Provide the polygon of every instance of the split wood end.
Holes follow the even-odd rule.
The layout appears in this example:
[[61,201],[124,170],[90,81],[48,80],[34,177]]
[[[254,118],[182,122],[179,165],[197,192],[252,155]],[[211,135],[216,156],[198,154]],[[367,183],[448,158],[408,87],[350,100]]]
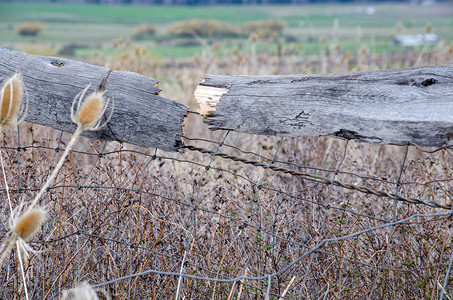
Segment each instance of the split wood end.
[[197,111],[203,116],[209,115],[209,113],[216,110],[216,106],[224,93],[229,92],[227,88],[216,87],[199,84],[196,89],[194,93],[195,98],[198,103],[200,107]]

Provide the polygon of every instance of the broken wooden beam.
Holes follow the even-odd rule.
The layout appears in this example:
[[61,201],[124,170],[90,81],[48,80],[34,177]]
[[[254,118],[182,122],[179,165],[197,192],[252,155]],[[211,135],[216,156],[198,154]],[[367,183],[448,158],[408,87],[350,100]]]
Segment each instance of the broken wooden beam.
[[106,68],[63,58],[36,56],[0,48],[0,78],[5,79],[18,71],[23,77],[29,101],[28,110],[25,121],[32,122],[68,132],[74,132],[77,126],[71,120],[71,107],[74,97],[84,89],[87,85],[91,84],[89,91],[97,90],[101,85],[105,88],[107,98],[114,98],[114,111],[111,119],[105,128],[96,132],[84,132],[83,135],[92,138],[129,143],[141,146],[153,147],[169,151],[178,151],[182,145],[181,141],[183,121],[188,109],[185,105],[159,96],[160,89],[157,80],[131,72],[113,71]]
[[440,147],[451,143],[453,136],[453,66],[432,66],[415,68],[384,70],[344,74],[312,75],[250,76],[231,76],[209,75],[199,84],[195,92],[195,97],[200,106],[200,113],[205,115],[204,121],[214,130],[221,129],[247,133],[299,137],[332,136],[366,142],[401,145],[413,143],[423,146],[433,146]]

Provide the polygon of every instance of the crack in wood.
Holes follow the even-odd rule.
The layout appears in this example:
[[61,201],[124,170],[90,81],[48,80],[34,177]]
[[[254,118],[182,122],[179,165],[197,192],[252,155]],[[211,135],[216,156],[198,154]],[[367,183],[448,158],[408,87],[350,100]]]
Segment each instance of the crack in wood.
[[305,127],[309,125],[313,126],[313,123],[309,121],[310,115],[311,114],[304,112],[306,111],[302,111],[293,118],[286,118],[280,123],[289,125],[293,127],[299,127],[297,128]]
[[51,65],[58,67],[59,68],[60,68],[64,66],[64,63],[63,62],[53,61],[52,60]]
[[340,129],[340,130],[333,133],[334,134],[328,134],[336,137],[343,138],[349,140],[353,140],[351,139],[358,140],[364,140],[371,141],[369,140],[378,141],[382,141],[382,139],[378,137],[370,137],[362,135],[361,135],[357,132],[350,130],[344,129]]
[[357,81],[356,77],[360,77],[360,73],[352,73],[350,74],[339,74],[331,75],[333,74],[321,75],[301,75],[305,77],[290,80],[292,84],[293,83],[301,83],[309,81],[317,80],[318,81],[326,81],[324,80],[330,81],[334,81],[332,80],[339,81],[352,81],[356,82]]
[[247,85],[254,85],[259,84],[257,85],[266,84],[277,84],[280,82],[274,82],[270,80],[256,80],[254,81],[248,82]]
[[436,134],[435,136],[442,139],[447,139],[449,141],[453,139],[453,130],[450,131],[443,134]]
[[438,82],[437,81],[435,78],[429,78],[421,82],[421,85],[424,86],[429,86],[434,84]]
[[432,85],[437,83],[438,81],[434,78],[430,77],[430,78],[423,79],[425,78],[413,78],[400,80],[395,83],[398,85],[404,85],[420,87],[424,87]]

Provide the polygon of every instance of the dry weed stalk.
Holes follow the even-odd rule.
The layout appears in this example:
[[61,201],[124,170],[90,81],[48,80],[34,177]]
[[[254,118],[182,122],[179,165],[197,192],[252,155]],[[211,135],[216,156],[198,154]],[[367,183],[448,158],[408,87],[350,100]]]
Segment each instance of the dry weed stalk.
[[[3,131],[4,126],[18,124],[21,120],[19,117],[20,113],[24,111],[23,98],[25,92],[25,88],[22,76],[20,74],[16,73],[4,81],[0,89],[0,135]],[[41,210],[32,211],[15,222],[14,221],[10,196],[3,163],[3,157],[0,152],[0,157],[4,176],[6,189],[11,213],[11,218],[15,226],[12,226],[12,234],[10,238],[5,240],[0,247],[0,267],[4,259],[9,253],[16,242],[20,240],[28,240],[39,228],[42,221],[39,215]]]
[[46,216],[46,212],[44,208],[35,208],[29,210],[15,220],[14,219],[11,228],[11,236],[3,242],[0,251],[0,267],[4,260],[11,250],[13,246],[17,243],[20,249],[26,251],[31,249],[26,243],[41,227],[45,220]]
[[[104,91],[94,91],[85,98],[84,97],[91,84],[89,84],[81,93],[77,94],[71,107],[71,119],[77,124],[77,128],[67,146],[64,152],[52,173],[34,199],[29,208],[32,208],[36,205],[53,180],[54,180],[65,161],[67,156],[74,146],[83,131],[83,130],[94,131],[102,129],[110,119],[113,113],[113,107],[110,114],[105,122],[101,124],[101,120],[105,112],[110,101],[104,97]],[[74,106],[77,102],[77,108],[74,113]]]
[[[38,231],[42,224],[45,218],[45,211],[42,209],[33,210],[26,214],[15,222],[6,176],[2,154],[0,151],[0,159],[11,215],[11,219],[13,223],[12,229],[12,233],[9,239],[5,239],[0,248],[0,266],[15,244],[17,244],[18,257],[23,280],[26,299],[29,299],[25,279],[25,273],[23,263],[20,254],[21,249],[25,253],[31,249],[25,242]],[[25,116],[26,107],[23,103],[25,88],[22,76],[18,73],[16,73],[4,81],[0,89],[0,135],[3,131],[5,125],[15,125],[22,121]],[[18,117],[22,114],[22,118]]]
[[[0,248],[0,267],[15,244],[17,243],[18,251],[22,250],[26,253],[33,250],[26,243],[41,227],[45,220],[46,213],[45,209],[41,207],[35,208],[36,205],[53,180],[54,180],[65,161],[67,156],[80,136],[83,130],[99,130],[108,122],[110,116],[105,123],[101,124],[100,121],[105,112],[107,106],[109,102],[105,100],[104,91],[99,91],[93,92],[84,99],[83,98],[90,85],[88,85],[82,92],[77,95],[71,108],[71,114],[73,121],[77,124],[77,128],[57,165],[37,195],[22,215],[17,218],[12,217],[13,223],[10,229],[11,233],[10,237],[3,242]],[[25,89],[21,75],[15,74],[4,83],[1,89],[0,108],[0,130],[2,130],[4,125],[17,124],[19,112],[21,111],[23,94]],[[98,299],[96,298],[82,296],[88,293],[86,288],[82,287],[75,295],[81,294],[74,299]],[[25,275],[22,261],[18,253],[24,282],[26,299],[28,299],[28,294],[25,283]],[[77,100],[77,111],[74,113],[73,105]],[[9,207],[12,209],[11,202]],[[20,207],[18,210],[20,215]]]
[[[3,132],[4,126],[18,124],[25,116],[26,105],[23,105],[23,101],[25,90],[24,83],[22,77],[18,72],[12,76],[6,79],[3,83],[0,89],[0,139]],[[7,193],[9,204],[11,215],[12,213],[12,206],[7,182],[3,162],[3,157],[0,151],[0,157],[2,169],[4,176],[5,185]],[[22,118],[19,118],[19,115],[22,115]]]

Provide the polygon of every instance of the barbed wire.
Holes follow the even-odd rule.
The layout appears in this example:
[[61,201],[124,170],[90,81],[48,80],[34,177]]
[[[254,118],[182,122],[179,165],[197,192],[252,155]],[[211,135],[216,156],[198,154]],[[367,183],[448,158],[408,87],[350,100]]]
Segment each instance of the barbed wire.
[[[330,173],[335,173],[349,175],[363,179],[373,180],[385,183],[394,184],[395,182],[390,181],[386,179],[379,178],[372,176],[366,176],[352,172],[337,170],[322,168],[318,167],[301,165],[293,162],[276,159],[273,162],[295,167],[301,169],[305,169]],[[240,152],[243,154],[249,154],[257,157],[264,160],[268,161],[272,161],[272,159],[263,155],[261,155],[252,151],[246,151],[236,146],[225,143],[222,143],[222,146],[226,147],[231,148]],[[211,140],[199,138],[191,138],[184,136],[182,137],[189,141],[199,141],[211,143],[216,145],[216,142]]]
[[[307,180],[311,180],[325,184],[348,188],[382,197],[386,197],[397,200],[417,204],[423,204],[433,207],[448,209],[448,205],[442,205],[430,200],[408,199],[384,191],[374,190],[368,187],[355,186],[350,184],[343,183],[339,181],[316,175],[310,174],[279,168],[272,165],[233,156],[223,153],[217,153],[206,149],[190,146],[186,146],[188,149],[210,154],[214,156],[218,156],[247,164],[258,166],[276,171],[293,175],[310,176]],[[253,181],[241,175],[222,168],[214,167],[193,161],[164,156],[151,155],[143,152],[132,150],[121,150],[95,153],[85,151],[73,150],[72,153],[97,156],[96,160],[107,155],[125,153],[131,153],[143,155],[149,157],[153,160],[160,159],[176,161],[182,163],[188,163],[204,167],[206,171],[211,169],[229,173],[235,177],[239,177],[256,186],[260,189],[265,189],[284,194],[290,197],[309,202],[319,204],[318,202],[305,198],[287,193],[285,191],[274,189]],[[247,225],[259,229],[259,227],[240,219],[190,203],[185,202],[179,199],[171,198],[158,194],[139,189],[135,189],[116,186],[107,186],[87,185],[79,184],[81,185],[55,185],[48,188],[48,190],[54,190],[64,188],[74,188],[73,192],[66,197],[69,198],[75,191],[83,189],[109,189],[129,191],[139,193],[144,193],[170,200],[186,206],[191,207],[195,210],[200,210],[234,220],[242,222]],[[383,222],[387,222],[387,220],[374,217],[375,216],[361,214],[352,210],[339,207],[327,203],[324,208],[343,210],[355,215],[375,219]],[[11,191],[20,193],[26,191],[39,191],[38,187],[34,188],[10,188]],[[23,148],[32,148],[62,151],[65,149],[40,146],[32,147],[20,147]],[[0,147],[4,149],[16,150],[20,148],[8,147]],[[86,177],[93,171],[95,163]],[[444,180],[440,179],[432,182],[441,182]],[[7,191],[3,187],[0,191]],[[105,142],[103,148],[105,148]]]
[[380,197],[385,197],[396,200],[414,204],[421,204],[436,208],[450,209],[453,204],[441,204],[431,200],[424,200],[413,198],[406,198],[397,194],[375,189],[365,186],[360,186],[335,180],[331,180],[326,177],[292,170],[256,161],[250,160],[221,152],[217,153],[207,149],[190,145],[185,145],[184,148],[202,153],[218,156],[222,158],[243,163],[270,169],[274,171],[301,177],[304,179],[328,185],[335,185],[346,189],[358,191],[362,193],[374,195]]
[[[151,157],[165,159],[172,159],[180,162],[197,163],[192,161],[185,161],[177,158],[153,155],[141,151],[129,149],[121,149],[112,151],[98,152],[97,153],[73,149],[70,153],[79,154],[83,154],[89,156],[94,156],[105,157],[114,154],[128,153],[142,155],[147,157]],[[16,147],[0,146],[0,149],[21,151],[34,150],[51,150],[57,153],[65,151],[65,147],[54,147],[38,145],[29,145],[27,146],[20,146]],[[396,184],[397,182],[373,176],[366,176],[352,172],[339,170],[338,174],[350,175],[358,178],[376,181],[389,184]],[[334,173],[337,171],[332,169],[309,166],[305,166],[291,162],[279,160],[278,159],[273,162],[285,164],[299,168],[325,172],[330,173]],[[409,185],[413,184],[422,185],[427,185],[435,183],[448,182],[453,181],[453,178],[443,178],[439,179],[420,182],[410,181],[401,181],[399,185]],[[222,146],[229,147],[238,150],[242,153],[247,154],[251,154],[259,158],[269,161],[272,159],[251,151],[244,151],[238,147],[223,143]],[[217,143],[211,140],[196,138],[189,138],[184,136],[185,139],[197,141],[204,141],[213,143]],[[441,150],[445,150],[446,147],[442,147],[433,151],[420,149],[421,152],[430,153],[435,153]],[[449,145],[446,149],[450,149],[453,145]],[[194,148],[193,151],[197,151]],[[205,149],[207,151],[211,150]]]
[[[53,246],[64,241],[68,244],[76,242],[84,235],[91,244],[94,239],[106,242],[109,248],[114,244],[122,245],[132,250],[138,249],[152,253],[166,261],[173,261],[171,268],[181,267],[179,272],[168,271],[165,263],[159,268],[150,268],[141,272],[124,272],[129,275],[106,281],[97,280],[94,289],[150,274],[177,278],[178,291],[183,278],[201,281],[243,285],[259,291],[264,298],[283,295],[273,286],[282,284],[280,277],[300,270],[300,279],[296,284],[302,287],[309,278],[308,266],[316,268],[314,255],[323,255],[329,259],[337,259],[377,271],[408,272],[447,267],[442,293],[446,288],[453,258],[447,263],[441,262],[422,264],[416,267],[396,268],[385,264],[385,259],[381,262],[368,261],[356,256],[349,256],[325,246],[398,225],[419,225],[411,220],[418,218],[441,221],[442,217],[451,218],[452,212],[448,204],[441,204],[432,200],[424,200],[400,195],[400,187],[411,184],[422,186],[451,181],[447,172],[441,179],[428,178],[423,182],[415,180],[402,181],[407,153],[407,148],[396,179],[390,180],[343,170],[348,147],[348,141],[344,146],[335,168],[325,168],[314,166],[304,166],[289,160],[278,159],[278,154],[281,150],[283,138],[270,149],[266,149],[271,155],[267,156],[227,143],[228,131],[216,140],[183,137],[191,142],[209,143],[216,150],[210,150],[204,147],[191,145],[184,146],[188,153],[202,153],[200,157],[183,153],[170,154],[153,149],[125,149],[124,145],[118,145],[111,151],[111,144],[103,142],[87,151],[78,149],[71,151],[74,161],[90,157],[90,164],[75,185],[60,180],[48,188],[48,192],[68,190],[59,201],[65,202],[79,192],[111,191],[130,194],[131,198],[121,209],[140,208],[141,195],[146,195],[187,208],[192,218],[190,228],[180,227],[189,233],[192,240],[184,239],[185,251],[190,252],[201,226],[197,223],[204,219],[198,212],[203,212],[212,217],[217,216],[239,228],[239,232],[249,231],[251,235],[246,237],[250,244],[249,254],[243,258],[245,267],[234,273],[220,273],[223,262],[215,260],[200,264],[196,259],[182,259],[173,252],[162,248],[156,249],[143,242],[113,237],[99,225],[89,231],[82,227],[77,218],[77,210],[66,204],[67,218],[63,221],[71,223],[76,231],[51,238],[29,242],[44,248]],[[301,240],[284,232],[276,231],[269,220],[262,219],[264,208],[268,209],[268,203],[263,202],[265,193],[271,193],[293,201],[294,205],[309,204],[325,211],[334,210],[358,219],[367,219],[369,227],[358,231],[331,238],[326,237],[334,232],[339,235],[342,231],[334,227],[326,227],[308,240]],[[413,214],[399,221],[367,212],[356,211],[353,206],[335,201],[333,187],[351,190],[363,194],[392,199],[409,205],[414,204],[450,210],[444,213],[426,214]],[[204,201],[205,193],[204,182],[212,179],[212,171],[230,175],[235,180],[243,182],[250,187],[253,198],[250,208],[242,208],[246,214],[233,213],[226,208],[217,208]],[[41,145],[22,145],[18,136],[17,147],[1,146],[1,150],[11,153],[11,159],[17,159],[18,179],[19,184],[9,191],[24,196],[39,190],[39,180],[32,186],[25,184],[22,171],[26,166],[26,161],[21,161],[22,154],[35,150],[48,152],[49,165],[40,176],[45,179],[58,158],[58,153],[64,150],[64,135],[59,133],[56,147]],[[181,165],[185,171],[194,168],[201,171],[190,175],[193,190],[180,193],[155,190],[152,185],[143,186],[150,169],[164,163]],[[117,156],[120,160],[126,154],[142,156],[135,181],[115,182],[97,181],[98,167],[104,159]],[[267,258],[263,253],[258,242],[264,235],[273,241],[271,246],[283,248],[283,243],[294,247],[289,257],[291,261],[275,265],[273,269],[267,268],[265,264]],[[295,183],[298,178],[303,179],[298,184],[306,188],[305,180],[328,188],[323,199],[305,195]],[[352,184],[341,179],[342,175],[373,181],[379,184],[394,185],[396,190],[392,193],[375,187]],[[258,167],[264,171],[251,176],[230,167],[231,162]],[[277,175],[270,171],[291,175],[287,181],[287,189],[264,179]],[[305,221],[296,219],[291,221],[293,228],[302,227]],[[182,225],[168,222],[164,217],[152,217],[161,224]],[[57,204],[50,192],[45,202],[53,207]],[[247,275],[249,265],[257,265],[255,276]],[[225,152],[227,148],[255,159],[238,156]],[[59,291],[51,296],[52,300],[63,292],[63,285],[58,285]],[[194,267],[194,275],[183,271],[186,266]],[[309,264],[301,263],[310,256]],[[227,164],[221,163],[216,158],[222,158]],[[57,291],[52,289],[47,291],[49,295]],[[326,176],[315,174],[324,171]],[[71,167],[65,171],[71,173]],[[397,210],[396,201],[393,210]],[[328,289],[323,295],[329,294]],[[0,187],[0,192],[6,191]],[[328,281],[326,287],[330,290]]]

